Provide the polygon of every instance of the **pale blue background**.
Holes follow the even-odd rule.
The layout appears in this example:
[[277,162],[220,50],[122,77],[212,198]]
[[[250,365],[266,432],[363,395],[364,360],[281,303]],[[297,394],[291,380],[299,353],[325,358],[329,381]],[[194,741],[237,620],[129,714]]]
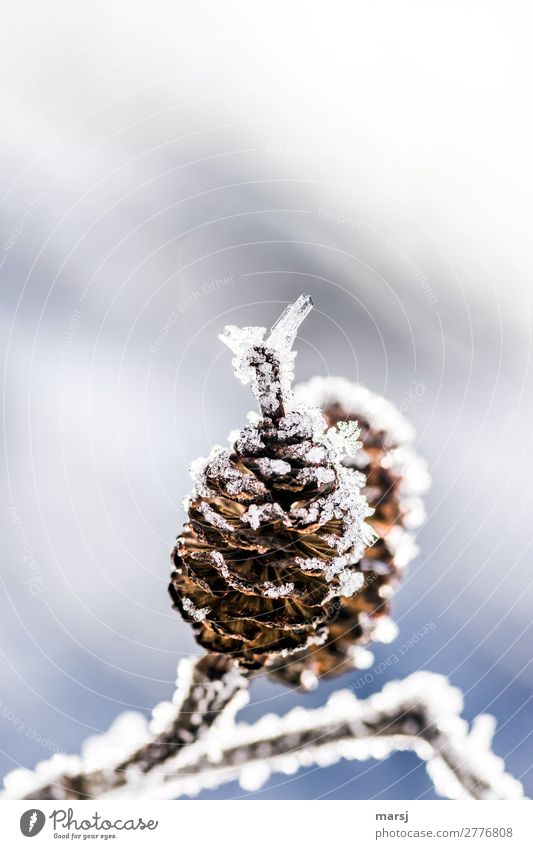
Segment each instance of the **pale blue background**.
[[[332,373],[358,379],[408,409],[433,478],[418,557],[393,605],[402,641],[428,622],[436,627],[366,690],[423,667],[445,674],[466,693],[466,717],[488,710],[499,720],[495,748],[532,793],[531,504],[530,246],[526,217],[531,204],[530,131],[519,40],[528,29],[501,16],[498,3],[449,6],[436,27],[423,3],[376,14],[363,4],[303,16],[276,4],[265,19],[256,11],[198,3],[184,15],[157,5],[146,19],[136,4],[88,5],[81,10],[57,0],[24,14],[8,12],[2,54],[9,67],[2,106],[5,148],[0,158],[0,316],[4,366],[4,462],[0,511],[2,522],[0,770],[33,765],[54,747],[75,753],[90,730],[104,730],[124,707],[147,709],[170,694],[178,657],[196,650],[190,631],[171,610],[166,592],[169,550],[183,519],[181,500],[189,488],[187,464],[244,422],[252,395],[232,377],[229,353],[216,339],[225,322],[270,324],[302,290],[312,294],[316,306],[298,340],[297,378]],[[416,757],[404,753],[379,764],[346,763],[284,779],[275,775],[258,798],[434,798],[429,779]],[[304,697],[267,683],[256,683],[247,717],[322,702],[333,687],[355,681],[356,673]],[[233,784],[205,796],[217,798],[246,795]],[[33,573],[44,593],[32,596],[26,582]],[[395,644],[376,649],[377,663],[396,650]],[[419,401],[411,400],[413,381],[425,384]],[[169,334],[150,350],[163,327]],[[68,326],[79,309],[79,329]]]

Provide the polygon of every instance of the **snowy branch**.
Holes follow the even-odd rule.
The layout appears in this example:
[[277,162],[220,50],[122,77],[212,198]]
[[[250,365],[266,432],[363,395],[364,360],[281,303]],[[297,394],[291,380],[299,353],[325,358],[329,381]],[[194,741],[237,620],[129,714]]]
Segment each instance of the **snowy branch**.
[[248,677],[231,660],[221,655],[206,654],[198,658],[187,659],[179,663],[175,692],[172,701],[160,703],[153,711],[152,720],[149,726],[142,714],[131,712],[123,713],[105,734],[89,737],[83,745],[81,757],[58,755],[37,765],[35,772],[16,770],[5,778],[7,797],[45,799],[76,799],[101,798],[113,791],[123,787],[127,790],[132,774],[145,775],[205,735],[211,727],[226,711],[235,713],[247,700]]
[[[165,756],[146,761],[146,751],[161,738],[162,729],[177,731],[175,710],[166,705],[156,709],[151,730],[152,737],[137,748],[137,755],[131,750],[132,740],[138,733],[139,715],[123,714],[106,734],[91,739],[84,747],[81,758],[69,759],[59,755],[38,766],[35,773],[19,770],[7,776],[5,798],[42,798],[43,788],[65,791],[64,774],[70,774],[73,787],[84,787],[83,792],[66,798],[141,798],[165,799],[194,795],[237,779],[246,791],[258,790],[274,772],[292,776],[302,767],[331,765],[341,760],[384,759],[395,751],[412,750],[424,761],[438,794],[450,799],[523,799],[522,785],[505,771],[503,761],[490,750],[495,721],[489,716],[479,716],[470,727],[460,716],[463,695],[440,675],[419,671],[404,680],[388,683],[381,692],[361,701],[348,691],[335,692],[324,707],[316,709],[295,708],[284,717],[267,715],[254,724],[235,723],[235,713],[247,699],[244,689],[236,688],[213,725],[187,746],[176,737],[174,747],[166,745]],[[131,747],[129,757],[124,754],[124,745]],[[58,793],[51,798],[65,798]]]

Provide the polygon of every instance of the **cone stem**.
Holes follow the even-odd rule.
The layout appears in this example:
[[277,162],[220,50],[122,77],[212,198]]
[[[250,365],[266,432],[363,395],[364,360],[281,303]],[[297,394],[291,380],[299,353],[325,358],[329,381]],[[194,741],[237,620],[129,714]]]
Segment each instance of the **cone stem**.
[[227,326],[220,338],[236,355],[233,361],[236,376],[245,384],[250,383],[264,418],[275,420],[284,416],[286,402],[291,398],[295,352],[291,350],[299,327],[314,305],[309,295],[301,295],[296,302],[288,306],[272,327],[268,337],[264,339],[265,329],[261,327],[245,327]]

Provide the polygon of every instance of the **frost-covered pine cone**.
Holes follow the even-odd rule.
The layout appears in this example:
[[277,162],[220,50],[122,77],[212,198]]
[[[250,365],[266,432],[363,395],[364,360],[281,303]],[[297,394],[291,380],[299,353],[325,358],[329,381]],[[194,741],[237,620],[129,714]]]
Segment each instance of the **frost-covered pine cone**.
[[325,419],[316,407],[289,406],[295,353],[291,350],[299,325],[312,306],[310,299],[303,295],[276,323],[265,341],[265,328],[227,328],[221,339],[236,353],[233,362],[237,376],[252,387],[262,413],[237,435],[230,450],[216,447],[207,460],[198,461],[193,468],[195,487],[187,502],[188,522],[172,554],[175,566],[169,589],[175,606],[194,627],[198,642],[211,652],[231,654],[245,666],[255,669],[328,640],[328,627],[338,614],[338,597],[349,598],[363,586],[362,555],[375,537],[365,519],[371,512],[361,491],[365,476],[341,463],[344,454],[353,454],[359,447],[357,426],[352,422],[327,429]]
[[342,598],[336,617],[328,626],[328,638],[321,647],[307,650],[290,664],[280,659],[274,665],[273,674],[287,684],[312,686],[319,677],[339,674],[366,661],[366,653],[360,649],[371,640],[386,641],[395,635],[395,627],[389,618],[390,600],[406,566],[417,552],[412,532],[422,523],[424,514],[420,495],[428,488],[429,478],[425,464],[412,449],[413,429],[394,405],[364,387],[341,378],[317,378],[295,388],[295,402],[321,407],[329,427],[341,422],[358,421],[363,448],[342,460],[345,466],[362,472],[367,480],[362,491],[374,511],[369,520],[378,538],[365,552],[358,566],[364,577],[364,583],[360,590],[349,598]]

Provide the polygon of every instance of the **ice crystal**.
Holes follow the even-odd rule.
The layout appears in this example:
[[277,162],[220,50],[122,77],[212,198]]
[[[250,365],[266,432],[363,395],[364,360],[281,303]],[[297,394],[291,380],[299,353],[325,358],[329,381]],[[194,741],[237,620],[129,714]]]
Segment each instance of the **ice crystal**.
[[295,340],[298,329],[300,325],[309,313],[313,305],[311,298],[307,295],[301,295],[295,303],[287,307],[272,327],[270,335],[267,340],[267,344],[277,350],[285,352],[290,351]]
[[219,337],[236,355],[232,361],[236,376],[245,384],[251,383],[254,394],[260,404],[264,415],[279,414],[281,405],[290,399],[293,376],[295,352],[291,350],[297,333],[298,328],[312,308],[312,302],[309,296],[302,295],[296,302],[288,307],[274,325],[265,340],[266,329],[262,327],[246,327],[240,328],[230,324]]
[[216,479],[224,485],[228,495],[238,496],[242,494],[249,494],[261,496],[267,494],[267,490],[254,474],[242,472],[231,463],[228,450],[215,445],[208,458],[200,458],[191,464],[190,471],[194,481],[194,490],[190,498],[198,497],[209,497],[217,494],[208,483],[210,478]]
[[319,557],[308,558],[296,557],[295,562],[299,567],[303,571],[312,572],[321,571],[323,567],[323,562]]
[[334,427],[328,429],[327,434],[330,441],[341,456],[354,456],[363,445],[358,439],[360,431],[356,421],[341,421]]
[[197,621],[200,622],[204,620],[210,612],[210,608],[208,607],[199,608],[195,606],[193,602],[187,597],[183,596],[182,601],[183,607],[190,616]]
[[262,440],[256,424],[247,426],[240,431],[235,431],[229,434],[228,439],[231,445],[235,445],[235,450],[241,455],[254,455],[262,450],[265,450],[265,445]]
[[264,591],[265,596],[273,599],[282,598],[291,594],[294,590],[294,585],[291,581],[285,584],[277,586],[271,582],[265,582],[263,585],[265,592]]
[[[308,449],[304,455],[304,459],[309,463],[319,463],[323,462],[326,456],[326,451],[325,446],[321,445],[314,445]],[[305,449],[307,446],[300,446]],[[296,450],[294,453],[296,454]]]
[[263,522],[268,523],[276,520],[280,520],[286,525],[291,525],[290,519],[279,504],[270,502],[261,505],[251,504],[245,512],[241,516],[241,521],[248,523],[254,529],[258,529]]
[[[328,600],[341,596],[347,598],[352,596],[361,589],[364,583],[364,578],[362,574],[349,569],[344,568],[338,573],[330,563],[330,568],[325,571],[326,577],[329,581],[336,577],[338,583],[331,588],[326,598]],[[340,558],[336,558],[337,564],[337,569]]]
[[210,506],[207,502],[204,501],[199,504],[199,510],[204,517],[207,523],[217,528],[230,531],[233,530],[233,526]]
[[291,472],[291,464],[285,461],[264,457],[256,459],[256,464],[262,475],[266,478],[276,478],[280,476],[286,475]]
[[[306,416],[302,410],[298,409],[299,410],[288,414],[281,418],[278,424],[279,437],[280,441],[289,440],[296,438],[310,440],[314,434],[313,423],[310,416]],[[323,421],[323,431],[325,428],[325,421]]]

